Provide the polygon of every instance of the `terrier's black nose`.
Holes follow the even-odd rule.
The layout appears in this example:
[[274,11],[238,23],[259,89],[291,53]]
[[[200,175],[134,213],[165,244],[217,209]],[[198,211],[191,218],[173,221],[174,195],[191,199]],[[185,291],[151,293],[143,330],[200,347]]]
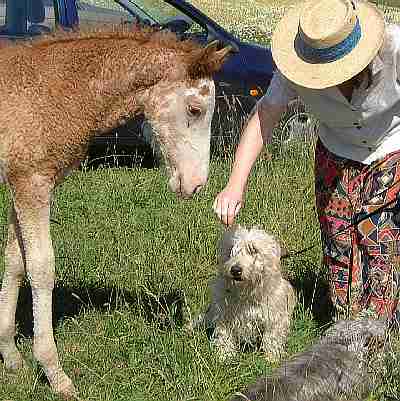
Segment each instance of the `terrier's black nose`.
[[233,265],[231,268],[231,273],[233,277],[240,277],[242,273],[242,270],[240,266],[238,265]]

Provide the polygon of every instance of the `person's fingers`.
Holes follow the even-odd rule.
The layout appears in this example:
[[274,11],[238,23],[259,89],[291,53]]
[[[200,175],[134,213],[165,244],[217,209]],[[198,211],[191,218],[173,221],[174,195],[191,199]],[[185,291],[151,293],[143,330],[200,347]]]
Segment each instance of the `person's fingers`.
[[227,206],[228,200],[225,198],[221,196],[217,196],[214,203],[214,211],[222,222],[224,223],[225,222]]
[[228,216],[227,223],[228,226],[230,226],[234,223],[235,219],[238,214],[241,207],[241,203],[237,201],[230,203],[230,208],[229,208],[227,216]]
[[229,226],[229,219],[230,221],[229,212],[229,208],[230,202],[227,200],[224,205],[223,216],[223,223],[227,226]]
[[238,214],[241,207],[241,202],[237,200],[226,197],[220,194],[218,194],[214,201],[213,205],[213,209],[219,218],[221,222],[227,226],[232,225],[237,214]]
[[229,200],[225,198],[221,198],[219,206],[220,206],[219,211],[219,217],[222,222],[226,225],[228,209],[229,207]]
[[237,216],[240,210],[242,205],[241,202],[237,202],[235,209],[235,214],[234,212],[235,217]]
[[233,223],[237,213],[238,202],[235,200],[226,200],[226,202],[224,206],[223,215],[223,221],[226,226],[231,226]]
[[234,216],[236,205],[235,207],[236,201],[230,201],[227,207],[227,212],[226,225],[229,226],[233,223],[235,215]]
[[222,205],[223,203],[223,198],[222,200],[219,194],[215,199],[213,207],[214,212],[215,212],[220,219],[222,219],[222,213],[223,209]]

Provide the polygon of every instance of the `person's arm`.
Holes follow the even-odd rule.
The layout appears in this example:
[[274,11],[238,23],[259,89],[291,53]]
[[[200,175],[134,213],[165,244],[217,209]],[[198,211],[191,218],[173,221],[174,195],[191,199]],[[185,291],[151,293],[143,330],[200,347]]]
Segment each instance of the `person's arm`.
[[244,192],[246,188],[248,178],[252,168],[263,148],[266,144],[271,142],[273,129],[278,123],[282,114],[286,110],[286,106],[281,106],[271,105],[264,101],[257,105],[253,114],[248,121],[235,154],[234,162],[230,178],[226,186],[234,188],[239,191]]
[[243,133],[235,155],[232,171],[228,182],[224,190],[218,194],[214,202],[214,211],[225,225],[230,226],[233,222],[241,207],[243,202],[243,196],[246,190],[248,178],[252,168],[264,146],[271,141],[273,128],[279,121],[282,114],[285,110],[287,106],[281,106],[271,105],[264,101],[256,106],[252,115],[248,121]]
[[400,84],[400,24],[396,24],[394,30],[395,28],[395,35],[394,33],[396,40],[396,50],[397,56],[396,65],[397,79]]
[[231,174],[228,182],[225,188],[216,197],[213,206],[214,211],[222,222],[228,226],[232,225],[237,214],[242,206],[244,194],[246,190],[248,178],[253,166],[262,150],[264,145],[271,141],[273,128],[279,121],[289,102],[296,97],[296,93],[288,85],[282,75],[279,73],[275,73],[267,93],[264,97],[260,99],[253,111],[243,131],[240,142],[236,151]]

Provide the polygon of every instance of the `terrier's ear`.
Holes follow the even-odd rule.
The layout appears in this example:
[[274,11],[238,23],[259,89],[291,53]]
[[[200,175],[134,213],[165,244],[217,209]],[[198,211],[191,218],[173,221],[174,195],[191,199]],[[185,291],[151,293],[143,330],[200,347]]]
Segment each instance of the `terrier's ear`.
[[220,69],[229,56],[234,50],[232,46],[228,45],[222,49],[218,50],[219,44],[221,43],[217,40],[210,43],[205,47],[201,49],[194,52],[190,60],[188,68],[188,72],[189,76],[193,79],[197,79],[208,76],[212,76],[212,74],[220,70]]

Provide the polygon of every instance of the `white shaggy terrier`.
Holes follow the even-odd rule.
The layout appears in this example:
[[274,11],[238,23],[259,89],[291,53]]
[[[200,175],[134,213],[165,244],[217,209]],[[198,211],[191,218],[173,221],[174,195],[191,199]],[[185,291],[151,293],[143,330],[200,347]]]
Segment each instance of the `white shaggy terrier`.
[[285,343],[291,320],[291,316],[296,302],[295,292],[289,282],[282,277],[280,267],[281,247],[276,239],[258,227],[247,229],[239,226],[235,226],[225,232],[220,243],[219,266],[219,273],[216,279],[211,285],[212,301],[206,313],[191,324],[191,328],[200,327],[214,330],[212,337],[213,344],[217,347],[219,355],[222,360],[233,356],[244,346],[260,346],[270,361],[277,361],[281,356]]

